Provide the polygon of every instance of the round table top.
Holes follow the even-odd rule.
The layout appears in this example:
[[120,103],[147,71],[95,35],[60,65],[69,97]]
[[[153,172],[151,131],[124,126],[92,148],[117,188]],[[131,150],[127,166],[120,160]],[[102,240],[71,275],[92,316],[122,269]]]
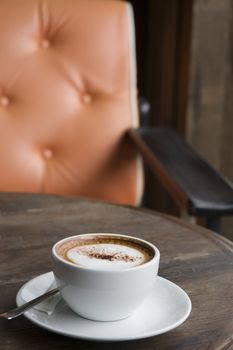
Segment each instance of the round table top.
[[177,328],[165,334],[142,340],[107,344],[84,341],[65,337],[50,333],[33,325],[23,317],[10,321],[0,319],[0,347],[10,350],[15,349],[110,349],[171,350],[214,349],[231,349],[231,335],[233,328],[233,244],[229,241],[214,233],[205,229],[170,216],[147,210],[104,203],[81,198],[40,195],[4,193],[0,195],[0,279],[1,283],[0,312],[15,307],[15,297],[18,290],[27,280],[52,269],[50,255],[51,246],[61,238],[79,233],[98,232],[110,232],[127,234],[142,238],[152,242],[159,248],[161,255],[159,275],[177,284],[187,292],[191,299],[193,309],[188,319]]

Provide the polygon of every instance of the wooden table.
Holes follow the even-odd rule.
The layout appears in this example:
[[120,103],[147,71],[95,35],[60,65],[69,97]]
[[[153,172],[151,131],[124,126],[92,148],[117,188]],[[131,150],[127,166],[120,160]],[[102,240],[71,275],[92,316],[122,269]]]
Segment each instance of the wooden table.
[[192,301],[193,307],[192,313],[186,322],[174,330],[162,335],[138,341],[114,343],[97,343],[68,338],[51,333],[35,326],[23,317],[10,321],[0,319],[0,350],[40,349],[49,350],[88,349],[160,350],[225,349],[233,349],[232,344],[228,347],[233,329],[233,243],[209,231],[168,216],[140,209],[118,206],[82,199],[40,195],[0,194],[0,279],[1,283],[0,306],[0,311],[7,310],[15,306],[15,297],[20,286],[33,277],[51,270],[50,250],[53,243],[65,236],[88,232],[107,232],[128,233],[149,240],[158,246],[161,252],[161,258],[160,275],[180,285],[189,295]]

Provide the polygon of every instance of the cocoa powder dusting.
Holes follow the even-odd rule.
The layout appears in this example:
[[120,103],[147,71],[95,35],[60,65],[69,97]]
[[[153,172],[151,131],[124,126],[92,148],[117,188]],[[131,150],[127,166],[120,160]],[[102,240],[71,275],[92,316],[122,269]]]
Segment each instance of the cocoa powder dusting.
[[105,252],[100,253],[93,251],[91,251],[87,253],[88,256],[93,258],[105,260],[114,261],[135,262],[134,261],[137,259],[133,257],[126,254],[122,255],[124,254],[114,253],[116,254],[109,254],[103,253]]

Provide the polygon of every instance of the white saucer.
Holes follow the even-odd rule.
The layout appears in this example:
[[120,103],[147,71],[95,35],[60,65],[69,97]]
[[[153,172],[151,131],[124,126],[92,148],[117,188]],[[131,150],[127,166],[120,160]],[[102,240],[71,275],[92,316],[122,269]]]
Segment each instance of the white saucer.
[[[163,278],[158,277],[153,292],[145,301],[139,309],[130,317],[121,321],[109,322],[98,322],[85,319],[72,312],[62,299],[59,301],[51,315],[33,308],[25,313],[25,317],[37,325],[50,331],[67,336],[77,338],[95,341],[122,341],[146,338],[164,333],[177,327],[185,321],[191,312],[191,302],[187,294],[179,287],[175,284]],[[25,292],[34,293],[34,297],[38,297],[38,290],[45,290],[50,286],[54,279],[52,272],[48,272],[31,280],[21,287],[17,295],[16,301],[18,306],[25,302],[22,296]]]

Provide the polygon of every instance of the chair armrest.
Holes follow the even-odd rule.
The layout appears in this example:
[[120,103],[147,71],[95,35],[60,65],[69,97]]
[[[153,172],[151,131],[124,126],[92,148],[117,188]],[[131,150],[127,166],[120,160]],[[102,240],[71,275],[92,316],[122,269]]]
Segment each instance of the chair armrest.
[[176,132],[169,128],[155,127],[157,128],[148,127],[135,130],[131,129],[128,133],[130,138],[158,180],[165,188],[180,208],[185,210],[192,215],[201,215],[205,216],[233,214],[233,187],[231,183],[218,172],[191,148]]

